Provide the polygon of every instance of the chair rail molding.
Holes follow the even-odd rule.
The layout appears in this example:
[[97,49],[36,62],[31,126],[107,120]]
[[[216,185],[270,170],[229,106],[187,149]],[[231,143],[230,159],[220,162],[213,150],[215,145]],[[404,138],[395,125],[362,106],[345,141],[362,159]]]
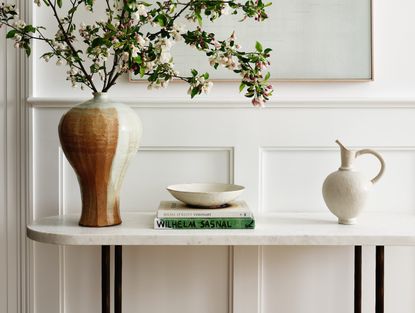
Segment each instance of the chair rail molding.
[[[281,97],[276,93],[266,105],[265,109],[298,109],[305,108],[328,109],[345,109],[368,108],[376,109],[383,108],[388,109],[415,108],[415,98],[411,97],[360,97],[356,98],[336,97],[332,98],[324,97],[311,97],[303,98]],[[226,109],[257,109],[252,106],[248,99],[238,96],[227,98],[222,98],[206,96],[193,100],[188,97],[170,97],[168,101],[162,98],[156,97],[140,97],[134,98],[114,97],[115,100],[128,104],[133,107],[142,108],[175,108],[179,109],[184,108],[194,109],[201,108]],[[32,97],[27,98],[27,102],[35,108],[69,108],[88,99],[80,97],[73,98],[59,97]]]

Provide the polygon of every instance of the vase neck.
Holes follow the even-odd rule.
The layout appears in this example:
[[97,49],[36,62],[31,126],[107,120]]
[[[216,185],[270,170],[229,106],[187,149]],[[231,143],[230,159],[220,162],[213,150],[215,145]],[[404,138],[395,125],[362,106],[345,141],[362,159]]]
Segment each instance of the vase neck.
[[108,98],[108,93],[104,92],[95,92],[94,94],[93,92],[94,100],[107,100]]

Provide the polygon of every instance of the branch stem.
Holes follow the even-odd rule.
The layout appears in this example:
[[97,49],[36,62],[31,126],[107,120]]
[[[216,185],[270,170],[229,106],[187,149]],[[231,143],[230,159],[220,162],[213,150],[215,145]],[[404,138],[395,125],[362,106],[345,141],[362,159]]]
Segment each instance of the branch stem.
[[78,53],[72,44],[70,39],[69,39],[68,35],[63,26],[58,14],[56,7],[56,0],[54,5],[50,0],[46,0],[49,4],[53,10],[54,16],[58,23],[59,29],[61,30],[64,37],[64,40],[72,52],[74,56],[75,62],[80,66],[81,70],[90,84],[92,88],[93,92],[97,92],[97,88],[96,88],[94,83],[93,83],[91,75],[89,75],[84,66],[78,54]]

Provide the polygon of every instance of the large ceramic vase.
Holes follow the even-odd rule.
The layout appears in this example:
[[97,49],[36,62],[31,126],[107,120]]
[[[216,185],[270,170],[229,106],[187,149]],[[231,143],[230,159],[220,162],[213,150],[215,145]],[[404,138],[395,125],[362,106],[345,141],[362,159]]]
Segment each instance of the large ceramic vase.
[[68,111],[61,119],[59,126],[59,136],[63,151],[77,175],[80,187],[82,200],[82,214],[79,222],[80,226],[97,227],[116,225],[121,223],[119,204],[119,192],[129,162],[137,151],[142,132],[142,125],[136,113],[127,105],[111,101],[106,93],[95,93],[93,99],[80,104]]

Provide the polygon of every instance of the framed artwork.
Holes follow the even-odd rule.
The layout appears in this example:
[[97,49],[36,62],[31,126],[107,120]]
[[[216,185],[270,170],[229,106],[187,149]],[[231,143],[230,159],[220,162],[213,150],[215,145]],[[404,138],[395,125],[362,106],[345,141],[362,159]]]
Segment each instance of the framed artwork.
[[[235,29],[237,40],[245,51],[255,51],[255,41],[261,42],[264,48],[272,48],[270,72],[273,81],[364,81],[373,80],[372,10],[372,0],[268,0],[273,3],[267,10],[269,18],[262,22],[249,21],[239,22],[241,16],[223,16],[214,24],[204,19],[203,29],[217,33],[217,39],[226,39]],[[212,79],[217,80],[235,80],[239,78],[235,73],[220,67],[216,70],[208,64],[208,59],[204,53],[186,45],[181,41],[173,46],[171,52],[174,59],[176,69],[182,74],[187,74],[188,68],[194,68],[201,72],[209,72]],[[186,23],[187,29],[194,29],[198,25],[190,23]],[[138,76],[132,75],[131,81],[142,81]]]

